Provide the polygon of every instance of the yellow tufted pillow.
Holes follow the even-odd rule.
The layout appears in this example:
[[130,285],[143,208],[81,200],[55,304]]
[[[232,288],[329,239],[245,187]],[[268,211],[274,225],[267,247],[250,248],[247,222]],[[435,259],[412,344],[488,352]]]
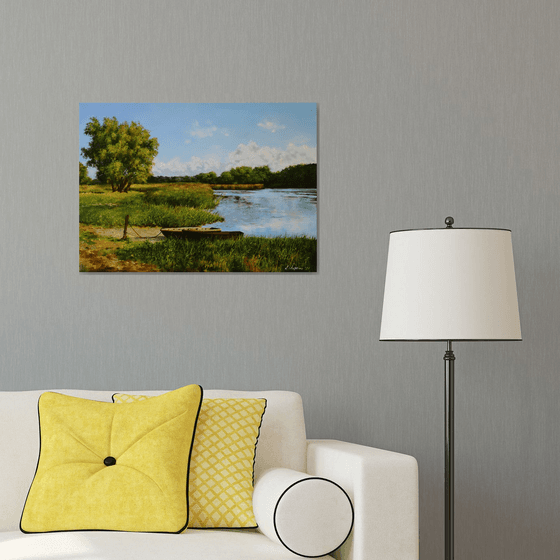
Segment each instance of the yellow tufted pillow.
[[41,445],[37,469],[24,508],[20,524],[21,530],[26,533],[80,530],[107,530],[176,533],[183,531],[188,524],[188,472],[194,432],[202,399],[202,387],[190,385],[143,402],[119,406],[112,403],[93,401],[50,392],[42,394],[39,400],[39,418]]
[[[266,407],[266,399],[242,398],[228,398],[224,399],[203,399],[194,442],[190,468],[189,499],[190,517],[189,528],[253,528],[257,526],[252,507],[254,464],[257,442],[263,415]],[[149,399],[145,396],[116,394],[113,397],[114,402],[132,402]]]

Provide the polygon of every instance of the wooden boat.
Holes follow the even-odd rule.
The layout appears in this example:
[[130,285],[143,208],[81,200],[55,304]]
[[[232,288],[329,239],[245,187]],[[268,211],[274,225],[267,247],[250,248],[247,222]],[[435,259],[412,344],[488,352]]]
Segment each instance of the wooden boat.
[[161,229],[161,233],[167,238],[171,238],[193,240],[208,238],[229,239],[241,237],[245,234],[240,231],[223,231],[219,228],[187,227],[182,227],[180,228],[165,228]]

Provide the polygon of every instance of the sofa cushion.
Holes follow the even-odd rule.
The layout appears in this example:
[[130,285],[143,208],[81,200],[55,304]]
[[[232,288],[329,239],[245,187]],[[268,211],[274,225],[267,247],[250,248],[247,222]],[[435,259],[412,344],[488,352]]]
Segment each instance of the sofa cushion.
[[[252,507],[252,499],[254,479],[254,464],[257,442],[262,421],[266,406],[266,399],[203,399],[194,440],[190,467],[189,486],[189,528],[253,528],[257,526]],[[151,397],[118,393],[113,396],[114,403],[140,402]]]
[[[229,531],[215,530],[189,531],[176,535],[149,533],[87,532],[70,532],[35,534],[31,535],[18,532],[0,532],[0,559],[5,560],[141,560],[184,560],[188,559],[201,560],[288,560],[302,559],[264,535],[250,530]],[[322,557],[330,560],[332,557]]]
[[[37,413],[38,398],[45,391],[35,390],[31,391],[0,392],[0,456],[2,460],[0,467],[0,505],[0,531],[17,531],[24,503],[36,469],[39,450],[39,431]],[[204,390],[204,398],[265,398],[267,402],[266,412],[263,418],[255,463],[255,482],[264,470],[273,467],[283,467],[305,472],[307,446],[301,396],[296,393],[284,391],[252,391]],[[127,393],[143,394],[151,396],[162,394],[164,391],[123,390],[117,387],[110,391],[98,391],[67,389],[55,391],[65,394],[93,400],[109,402],[116,391]]]
[[189,464],[195,428],[202,399],[202,388],[197,385],[191,385],[142,402],[120,405],[88,400],[51,392],[43,393],[39,400],[39,418],[41,445],[37,470],[26,501],[20,525],[22,531],[31,533],[40,532],[90,530],[138,531],[178,533],[185,529],[188,521],[187,495]]

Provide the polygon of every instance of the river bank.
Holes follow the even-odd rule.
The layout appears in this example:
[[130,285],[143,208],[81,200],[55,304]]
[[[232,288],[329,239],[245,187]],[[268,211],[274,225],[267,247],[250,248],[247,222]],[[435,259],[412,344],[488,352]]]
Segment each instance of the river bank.
[[259,190],[264,188],[264,184],[210,184],[211,188],[214,190]]
[[[195,184],[154,184],[150,185],[133,185],[129,193],[115,193],[108,186],[90,185],[80,186],[80,272],[141,272],[154,271],[177,272],[314,272],[317,268],[316,210],[316,193],[298,193],[295,189],[285,193],[280,189],[212,189],[211,185]],[[234,228],[244,232],[244,238],[231,240],[217,239],[194,241],[164,239],[160,233],[161,228],[208,226],[226,226],[222,212],[229,217],[238,212],[244,223],[244,228]],[[308,231],[290,231],[278,226],[280,222],[298,224],[305,223],[305,215],[298,206],[302,201],[311,208],[311,224]],[[222,227],[223,231],[232,231],[231,227]],[[242,191],[235,194],[229,190]]]
[[158,228],[135,228],[135,232],[123,239],[123,231],[116,228],[101,228],[80,224],[80,272],[315,272],[317,268],[317,240],[304,237],[280,238],[246,237],[233,240],[208,239],[195,241],[168,239],[161,236]]

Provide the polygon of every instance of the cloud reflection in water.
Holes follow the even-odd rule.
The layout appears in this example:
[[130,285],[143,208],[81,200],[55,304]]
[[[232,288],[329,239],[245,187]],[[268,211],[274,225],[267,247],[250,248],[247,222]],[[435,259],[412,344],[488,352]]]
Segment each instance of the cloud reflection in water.
[[216,194],[223,197],[219,205],[216,209],[217,213],[224,217],[225,221],[211,224],[225,231],[239,230],[248,235],[254,235],[271,237],[304,235],[317,238],[317,189],[263,189],[262,190],[240,191],[216,190]]

